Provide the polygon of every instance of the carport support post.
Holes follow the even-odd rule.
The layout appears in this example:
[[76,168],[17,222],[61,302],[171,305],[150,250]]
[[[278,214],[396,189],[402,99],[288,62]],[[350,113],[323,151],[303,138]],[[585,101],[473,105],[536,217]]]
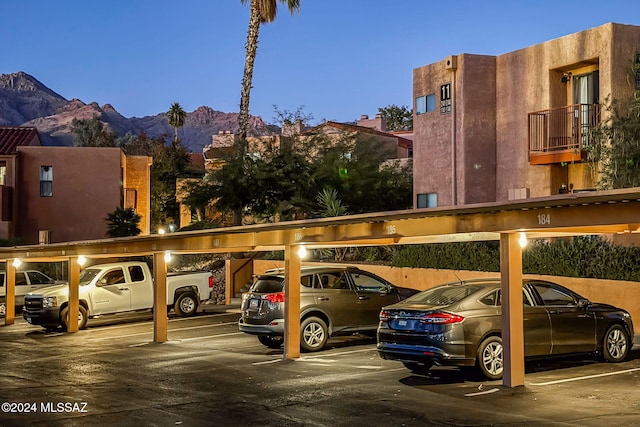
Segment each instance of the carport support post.
[[285,302],[284,306],[285,310],[284,354],[283,359],[294,359],[300,357],[300,286],[301,280],[300,275],[301,262],[298,251],[300,245],[285,245]]
[[167,341],[168,335],[167,302],[167,267],[165,259],[165,253],[154,252],[153,256],[154,278],[154,304],[153,309],[154,331],[154,342],[163,342]]
[[503,374],[503,385],[510,387],[524,386],[524,348],[522,282],[522,249],[518,241],[518,233],[501,233],[500,238],[500,251],[502,326],[503,354],[504,369]]
[[12,262],[15,260],[9,259],[6,262],[6,286],[5,305],[6,309],[5,316],[5,325],[9,325],[14,324],[15,316],[15,281],[16,269]]
[[79,306],[79,284],[80,266],[78,262],[78,257],[71,257],[68,259],[69,279],[68,287],[69,291],[68,302],[68,312],[69,318],[67,326],[67,332],[73,333],[78,332],[79,328],[78,322]]

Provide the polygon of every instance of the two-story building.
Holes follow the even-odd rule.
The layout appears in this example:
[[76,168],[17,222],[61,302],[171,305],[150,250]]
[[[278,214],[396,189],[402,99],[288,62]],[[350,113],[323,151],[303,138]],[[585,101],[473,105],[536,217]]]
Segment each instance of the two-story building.
[[601,107],[605,101],[625,102],[640,83],[638,76],[629,75],[633,62],[640,61],[640,27],[609,23],[598,27],[497,56],[466,54],[452,55],[439,62],[414,69],[413,76],[414,115],[414,203],[417,208],[467,204],[544,196],[572,191],[594,190],[597,180],[597,165],[587,161],[590,132],[608,113]]
[[118,207],[132,207],[142,218],[139,226],[143,234],[150,234],[150,170],[152,159],[146,156],[126,156],[120,148],[104,147],[80,147],[42,146],[36,129],[28,127],[0,127],[0,213],[0,239],[18,238],[24,244],[48,243],[105,238],[107,227],[106,216]]

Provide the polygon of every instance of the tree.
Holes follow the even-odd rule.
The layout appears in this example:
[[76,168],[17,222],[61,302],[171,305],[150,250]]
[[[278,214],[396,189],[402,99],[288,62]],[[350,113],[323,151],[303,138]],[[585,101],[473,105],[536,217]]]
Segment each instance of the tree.
[[186,113],[182,108],[179,103],[175,102],[171,106],[169,112],[168,110],[167,115],[168,121],[170,126],[174,128],[174,141],[178,141],[178,128],[182,127],[185,123]]
[[590,143],[586,147],[590,160],[601,167],[601,175],[597,186],[607,189],[627,188],[640,186],[640,76],[640,58],[636,58],[630,69],[632,82],[637,82],[633,93],[627,101],[621,103],[615,100],[609,102],[605,100],[605,108],[609,114],[608,119],[601,122],[591,135]]
[[116,147],[115,136],[106,126],[101,120],[99,115],[95,115],[90,119],[72,119],[71,129],[74,136],[73,138],[74,146],[79,147]]
[[278,2],[287,5],[291,14],[300,10],[300,0],[241,0],[242,4],[250,3],[250,16],[247,35],[247,39],[245,47],[246,53],[244,71],[241,89],[241,99],[240,103],[238,139],[241,144],[245,144],[248,130],[250,92],[252,84],[252,78],[255,60],[258,46],[259,30],[262,24],[274,21],[276,17],[277,7]]
[[141,231],[138,226],[142,217],[131,208],[127,208],[117,207],[115,211],[107,214],[106,221],[108,222],[106,235],[110,237],[118,237],[135,236],[139,235]]
[[379,108],[378,110],[382,115],[385,120],[387,130],[392,131],[407,131],[413,129],[413,120],[412,111],[405,106],[397,106],[393,104],[386,107]]

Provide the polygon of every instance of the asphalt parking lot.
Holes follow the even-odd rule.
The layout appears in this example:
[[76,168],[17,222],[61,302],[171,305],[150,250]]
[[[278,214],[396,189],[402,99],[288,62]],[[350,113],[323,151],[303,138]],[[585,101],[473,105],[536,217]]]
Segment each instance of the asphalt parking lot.
[[217,307],[188,319],[170,317],[168,343],[153,343],[153,325],[149,313],[90,320],[87,329],[74,334],[51,332],[27,324],[19,316],[14,325],[0,327],[0,345],[2,373],[0,377],[0,425],[93,426],[251,426],[381,426],[554,425],[571,426],[640,425],[640,347],[634,347],[629,360],[621,364],[597,363],[587,358],[568,358],[545,362],[527,363],[526,385],[515,389],[505,388],[500,381],[482,381],[469,372],[450,368],[433,368],[428,376],[415,376],[397,362],[381,360],[376,354],[374,340],[360,336],[331,339],[328,349],[317,353],[307,353],[297,360],[282,360],[282,350],[271,350],[259,344],[256,338],[239,332],[237,327],[238,311]]

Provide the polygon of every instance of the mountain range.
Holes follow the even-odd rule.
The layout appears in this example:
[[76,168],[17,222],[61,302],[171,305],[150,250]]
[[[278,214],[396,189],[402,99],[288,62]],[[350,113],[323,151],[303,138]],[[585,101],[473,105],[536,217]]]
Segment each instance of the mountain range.
[[[71,125],[73,119],[90,119],[97,114],[111,131],[120,136],[130,133],[136,136],[142,132],[153,138],[164,135],[173,136],[173,129],[169,125],[165,111],[152,116],[124,118],[110,103],[100,106],[95,102],[87,103],[75,98],[68,100],[44,85],[35,78],[23,72],[8,74],[0,74],[0,126],[33,126],[38,129],[43,145],[73,145]],[[179,129],[179,136],[183,145],[191,152],[202,152],[203,147],[211,143],[212,135],[225,131],[236,132],[238,127],[238,113],[227,113],[214,110],[206,106],[202,106],[191,112],[187,112],[184,126]],[[251,116],[249,125],[255,129],[267,129],[267,124],[258,116]]]

